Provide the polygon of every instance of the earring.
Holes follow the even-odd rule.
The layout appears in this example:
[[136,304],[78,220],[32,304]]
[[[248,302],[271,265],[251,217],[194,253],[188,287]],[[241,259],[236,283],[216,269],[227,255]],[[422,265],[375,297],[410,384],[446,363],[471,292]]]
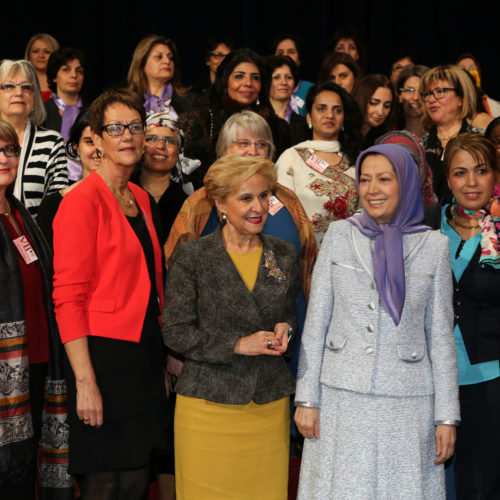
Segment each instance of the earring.
[[103,152],[99,149],[96,148],[96,153],[98,158],[101,159],[102,159],[103,155]]
[[260,105],[260,101],[257,97],[256,104],[258,107]]
[[312,123],[308,123],[308,128],[311,129],[312,129]]
[[341,126],[341,131],[344,131],[344,125]]
[[227,221],[227,217],[226,214],[223,213],[222,215],[222,219],[225,223]]

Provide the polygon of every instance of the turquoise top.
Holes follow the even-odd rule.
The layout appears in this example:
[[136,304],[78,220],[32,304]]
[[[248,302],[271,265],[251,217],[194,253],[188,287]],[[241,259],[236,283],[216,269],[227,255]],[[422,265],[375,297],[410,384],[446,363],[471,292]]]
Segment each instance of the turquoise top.
[[[459,385],[467,385],[480,383],[500,377],[500,362],[497,360],[474,364],[470,363],[466,349],[460,329],[457,323],[454,329],[454,333],[456,342],[459,378]],[[446,215],[446,211],[448,204],[442,208],[441,221],[441,232],[449,238],[450,257],[453,274],[458,283],[475,253],[480,242],[480,233],[465,241],[459,256],[456,256],[458,248],[462,241],[461,237],[448,223]]]

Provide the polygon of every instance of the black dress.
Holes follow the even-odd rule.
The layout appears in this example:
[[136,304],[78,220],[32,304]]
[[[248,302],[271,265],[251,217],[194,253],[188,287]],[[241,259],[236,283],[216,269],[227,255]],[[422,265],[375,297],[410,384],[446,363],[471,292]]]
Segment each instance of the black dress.
[[70,473],[75,474],[99,471],[134,469],[146,466],[151,462],[151,456],[159,451],[167,451],[171,446],[168,431],[172,415],[168,408],[164,377],[164,349],[159,321],[159,307],[154,276],[154,262],[153,247],[143,218],[141,214],[135,217],[127,217],[141,244],[145,255],[151,283],[151,292],[139,343],[94,336],[88,336],[89,351],[103,402],[103,425],[99,428],[90,427],[79,420],[76,411],[76,400],[75,379],[67,359],[69,420],[70,424]]

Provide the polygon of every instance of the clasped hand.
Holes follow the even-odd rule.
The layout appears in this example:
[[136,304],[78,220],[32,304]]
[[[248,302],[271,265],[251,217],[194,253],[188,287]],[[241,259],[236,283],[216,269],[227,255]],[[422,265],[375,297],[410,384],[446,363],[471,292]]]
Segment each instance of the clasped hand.
[[281,356],[288,349],[288,341],[289,325],[285,321],[284,323],[276,323],[273,331],[259,331],[245,337],[241,337],[236,344],[234,352],[238,354],[250,356],[262,355]]

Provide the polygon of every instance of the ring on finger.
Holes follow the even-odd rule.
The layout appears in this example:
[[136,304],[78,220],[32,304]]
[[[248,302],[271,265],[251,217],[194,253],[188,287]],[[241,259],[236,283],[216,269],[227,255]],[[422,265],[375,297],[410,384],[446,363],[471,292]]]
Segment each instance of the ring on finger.
[[269,350],[272,346],[272,340],[268,340],[267,343],[267,347]]

